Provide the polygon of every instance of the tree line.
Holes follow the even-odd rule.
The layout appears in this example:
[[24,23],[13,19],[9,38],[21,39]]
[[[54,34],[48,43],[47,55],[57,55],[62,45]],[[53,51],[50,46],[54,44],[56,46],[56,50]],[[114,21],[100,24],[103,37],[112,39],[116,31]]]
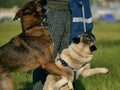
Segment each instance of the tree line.
[[[28,0],[0,0],[0,8],[11,8],[15,6],[20,7],[24,5],[27,1],[30,1]],[[92,0],[90,0],[90,3],[92,3]]]
[[11,8],[15,6],[16,6],[20,7],[24,5],[24,3],[25,3],[29,0],[0,0],[0,8]]

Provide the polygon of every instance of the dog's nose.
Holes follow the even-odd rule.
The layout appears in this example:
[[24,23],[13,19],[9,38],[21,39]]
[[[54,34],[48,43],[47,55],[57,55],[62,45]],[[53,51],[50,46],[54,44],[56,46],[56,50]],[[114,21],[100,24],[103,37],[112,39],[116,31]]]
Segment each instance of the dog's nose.
[[91,46],[90,47],[90,51],[93,52],[98,49],[95,47],[97,46],[93,45]]

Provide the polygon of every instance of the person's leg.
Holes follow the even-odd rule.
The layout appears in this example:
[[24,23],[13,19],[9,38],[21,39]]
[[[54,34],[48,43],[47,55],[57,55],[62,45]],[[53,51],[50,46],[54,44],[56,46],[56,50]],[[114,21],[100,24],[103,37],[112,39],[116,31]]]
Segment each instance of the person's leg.
[[70,29],[67,28],[70,28],[70,23],[69,25],[70,21],[71,20],[67,20],[70,19],[69,11],[67,10],[55,10],[57,9],[52,10],[50,9],[48,14],[46,15],[48,15],[47,20],[48,18],[48,28],[50,32],[50,35],[54,43],[54,59],[59,51],[60,53],[60,51],[68,46],[69,42]]
[[49,73],[40,67],[38,67],[38,68],[34,70],[33,75],[33,90],[42,90],[43,88],[43,86],[45,82],[46,78],[48,74]]
[[71,18],[69,10],[68,10],[64,13],[66,13],[64,17],[65,20],[66,18],[64,25],[65,26],[64,29],[63,37],[61,41],[61,44],[59,52],[60,50],[60,52],[64,49],[68,47],[70,39],[70,30],[71,26],[70,28],[71,22]]

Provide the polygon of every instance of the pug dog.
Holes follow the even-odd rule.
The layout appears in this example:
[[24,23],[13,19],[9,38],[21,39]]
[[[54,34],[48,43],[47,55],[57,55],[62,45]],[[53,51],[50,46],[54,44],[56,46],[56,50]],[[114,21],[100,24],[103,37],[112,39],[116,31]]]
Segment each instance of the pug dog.
[[[71,82],[75,81],[81,74],[84,78],[90,76],[91,76],[95,74],[102,73],[107,73],[108,71],[108,69],[106,68],[95,68],[91,69],[90,66],[90,61],[92,60],[93,54],[94,51],[97,50],[96,45],[96,41],[95,36],[91,33],[84,33],[79,36],[74,38],[73,37],[73,41],[66,49],[62,50],[61,54],[56,58],[56,60],[55,64],[65,72],[69,75],[69,77],[71,80]],[[44,85],[43,90],[75,90],[74,89],[72,85],[72,89],[71,89],[68,87],[68,83],[66,83],[66,81],[62,79],[62,76],[53,75],[49,74],[47,77],[46,81]]]

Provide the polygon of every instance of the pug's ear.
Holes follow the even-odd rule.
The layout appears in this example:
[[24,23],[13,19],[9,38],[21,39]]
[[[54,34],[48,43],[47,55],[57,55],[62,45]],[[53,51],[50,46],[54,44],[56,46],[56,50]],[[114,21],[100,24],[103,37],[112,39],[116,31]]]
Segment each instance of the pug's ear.
[[73,40],[74,43],[78,44],[80,41],[80,37],[74,37]]

